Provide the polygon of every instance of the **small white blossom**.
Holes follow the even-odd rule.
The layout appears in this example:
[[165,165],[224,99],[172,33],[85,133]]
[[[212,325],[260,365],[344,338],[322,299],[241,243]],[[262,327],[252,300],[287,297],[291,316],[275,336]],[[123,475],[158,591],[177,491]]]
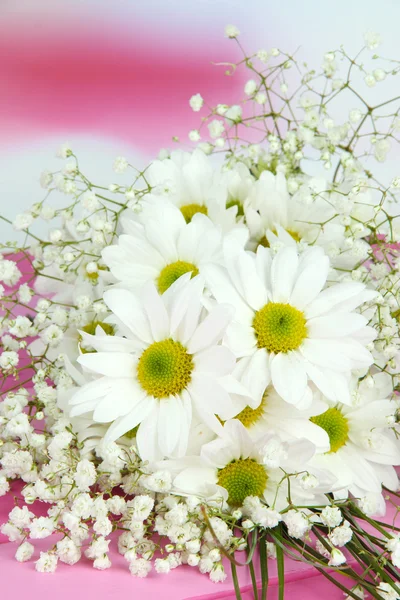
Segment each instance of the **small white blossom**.
[[57,565],[58,560],[56,555],[52,553],[42,552],[40,554],[40,558],[36,561],[35,565],[35,569],[39,572],[44,573],[52,573],[56,571]]
[[364,33],[364,40],[367,47],[371,50],[373,50],[377,48],[381,43],[381,36],[377,33],[372,31],[368,31]]
[[215,139],[216,138],[218,138],[223,134],[224,130],[224,125],[223,121],[217,119],[213,119],[208,125],[209,132],[211,137]]
[[282,518],[288,529],[289,535],[296,538],[301,538],[311,529],[311,525],[309,521],[304,514],[293,509],[284,514]]
[[236,26],[232,25],[227,25],[225,28],[225,37],[232,39],[237,37],[240,35],[240,31],[239,30]]
[[129,569],[132,575],[142,578],[147,577],[152,568],[151,563],[143,558],[139,558],[134,560],[129,563]]
[[32,556],[34,552],[34,546],[28,542],[23,542],[18,548],[16,552],[15,557],[18,562],[25,562],[29,560]]
[[129,165],[127,159],[124,157],[118,157],[114,160],[113,169],[116,173],[124,173],[127,169]]
[[204,101],[202,97],[199,93],[197,93],[190,98],[189,102],[190,106],[194,112],[196,112],[200,111],[203,106],[204,102]]
[[335,507],[327,506],[322,510],[321,515],[321,519],[324,524],[329,527],[335,527],[339,525],[343,521],[343,517],[339,508]]

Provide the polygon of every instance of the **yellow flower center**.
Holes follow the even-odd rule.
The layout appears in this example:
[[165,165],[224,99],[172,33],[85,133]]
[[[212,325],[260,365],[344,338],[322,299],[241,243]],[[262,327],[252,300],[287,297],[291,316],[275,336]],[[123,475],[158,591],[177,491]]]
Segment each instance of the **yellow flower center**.
[[[268,248],[270,247],[270,244],[265,234],[258,242],[258,246],[262,246]],[[287,229],[286,232],[290,234],[290,235],[296,242],[300,242],[301,238],[299,234],[295,231]],[[276,236],[278,232],[274,229],[270,231],[275,234]]]
[[[113,336],[115,332],[113,325],[99,321],[94,321],[82,327],[83,331],[91,335],[95,335],[97,326],[100,326],[107,335]],[[81,345],[81,352],[84,353],[91,353],[96,351],[93,349],[86,348]],[[79,336],[79,340],[80,344],[82,343],[82,338],[83,337]]]
[[247,406],[234,418],[241,421],[246,428],[250,428],[258,422],[263,416],[265,411],[266,401],[266,394],[264,394],[262,400],[260,404],[257,408],[253,409],[249,406]]
[[251,458],[234,460],[218,472],[218,484],[226,489],[228,493],[228,503],[233,506],[242,506],[246,497],[251,496],[262,497],[266,487],[268,477],[264,467]]
[[329,437],[330,445],[330,449],[329,453],[336,453],[339,449],[345,445],[348,440],[349,428],[348,421],[338,408],[331,408],[321,414],[310,418],[310,421],[317,425],[326,431]]
[[180,260],[170,264],[163,268],[157,280],[158,291],[162,294],[178,279],[183,275],[188,272],[192,272],[192,278],[199,273],[198,268],[194,264]]
[[159,399],[180,393],[184,390],[191,380],[192,371],[194,366],[192,356],[188,354],[186,349],[182,344],[171,339],[167,339],[162,341],[153,343],[142,354],[138,362],[137,369],[137,374],[138,380],[143,389],[150,395]]
[[183,205],[180,209],[186,221],[186,223],[190,223],[193,217],[196,213],[201,213],[207,215],[208,211],[206,206],[193,203],[194,204]]
[[266,348],[267,351],[277,354],[281,352],[287,352],[298,348],[307,335],[306,320],[303,313],[291,305],[282,303],[269,303],[255,313],[253,321],[253,326],[257,339],[257,344],[259,348]]
[[237,211],[237,217],[243,216],[244,214],[244,209],[242,204],[239,200],[235,199],[232,199],[226,203],[226,208],[228,209],[232,207],[233,206],[237,206],[238,210]]

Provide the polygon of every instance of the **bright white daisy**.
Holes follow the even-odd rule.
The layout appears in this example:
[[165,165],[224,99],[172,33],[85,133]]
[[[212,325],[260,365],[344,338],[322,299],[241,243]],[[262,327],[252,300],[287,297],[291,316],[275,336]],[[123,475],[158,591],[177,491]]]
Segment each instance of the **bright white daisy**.
[[252,439],[242,423],[235,419],[226,422],[220,436],[202,447],[200,457],[187,457],[180,461],[165,461],[174,470],[181,470],[174,480],[175,490],[207,498],[219,496],[231,506],[242,506],[246,497],[253,496],[265,499],[270,506],[279,510],[287,506],[289,486],[285,474],[298,473],[290,479],[290,494],[292,501],[301,504],[316,497],[323,490],[328,491],[335,481],[317,469],[318,478],[314,476],[315,486],[313,490],[304,488],[303,478],[311,473],[308,468],[308,464],[315,452],[315,447],[308,440],[297,440],[290,442],[282,442],[278,436],[267,432],[256,440]]
[[320,394],[313,394],[312,403],[308,409],[300,410],[284,401],[272,386],[269,386],[264,393],[261,402],[257,408],[247,406],[234,417],[244,425],[252,439],[257,439],[267,431],[278,435],[284,441],[299,439],[306,439],[315,445],[317,453],[326,452],[331,448],[328,434],[325,430],[313,423],[310,419],[325,412],[330,406],[320,398]]
[[169,201],[152,196],[143,204],[143,208],[136,219],[125,218],[123,224],[125,233],[119,236],[118,244],[106,247],[102,253],[103,260],[113,275],[123,286],[133,290],[138,289],[150,281],[154,282],[160,293],[164,293],[179,277],[186,273],[190,273],[194,276],[202,272],[205,265],[222,262],[221,233],[204,214],[196,214],[187,224],[180,210]]
[[[178,151],[172,152],[170,158],[154,161],[146,172],[146,178],[152,187],[152,193],[161,195],[167,198],[179,208],[187,223],[191,221],[194,215],[200,213],[208,216],[212,222],[220,226],[223,232],[227,232],[235,225],[238,208],[231,208],[237,204],[230,201],[239,199],[229,197],[229,187],[227,180],[222,177],[220,167],[212,163],[211,159],[204,154],[199,148],[192,153]],[[234,187],[237,189],[237,181]]]
[[363,380],[354,394],[354,406],[330,403],[329,407],[323,414],[310,418],[312,422],[327,431],[330,442],[330,451],[316,456],[311,461],[314,466],[330,471],[337,478],[339,490],[336,495],[344,498],[349,492],[357,498],[362,498],[369,493],[380,494],[383,484],[390,489],[397,489],[398,478],[393,465],[400,465],[400,448],[388,425],[393,419],[398,404],[387,398],[392,391],[391,377],[383,373],[374,376],[375,385],[371,389]]
[[259,245],[269,247],[278,244],[291,245],[295,246],[300,241],[310,244],[318,243],[321,247],[328,247],[331,242],[342,242],[344,238],[344,227],[336,223],[329,222],[335,215],[335,211],[331,204],[321,197],[325,183],[318,180],[311,180],[307,183],[303,184],[299,191],[293,195],[288,193],[286,177],[281,173],[274,175],[268,171],[264,171],[258,180],[253,186],[244,208],[246,223],[250,232],[250,239],[249,248],[254,249]]
[[[246,390],[230,376],[235,364],[235,357],[228,348],[217,345],[232,317],[232,307],[225,305],[216,306],[207,316],[203,316],[202,296],[204,284],[200,276],[191,279],[189,274],[182,276],[161,298],[153,284],[147,285],[138,296],[127,290],[115,288],[104,293],[104,300],[114,315],[123,336],[92,336],[82,333],[83,337],[97,352],[83,354],[77,361],[98,376],[94,381],[82,387],[70,400],[72,416],[93,412],[93,419],[98,422],[111,424],[105,437],[105,443],[116,440],[139,425],[136,438],[141,458],[150,460],[166,456],[183,456],[186,451],[193,408],[202,420],[212,428],[221,426],[215,414],[221,415],[224,420],[232,417],[237,411],[237,394],[243,393],[242,408],[247,404]],[[233,403],[230,392],[235,399]]]
[[375,330],[367,326],[367,319],[353,310],[376,294],[353,282],[334,285],[324,290],[329,268],[329,260],[320,247],[309,248],[299,256],[296,249],[288,246],[281,248],[274,258],[269,249],[260,246],[256,255],[247,253],[231,240],[224,245],[226,270],[213,266],[207,270],[208,285],[218,302],[231,303],[235,308],[235,317],[226,334],[225,342],[240,360],[236,368],[236,374],[252,394],[252,408],[257,408],[267,387],[271,382],[280,396],[286,401],[302,410],[312,404],[312,392],[308,382],[312,382],[332,401],[350,404],[350,397],[348,379],[353,369],[366,369],[374,360],[365,346],[375,337]]

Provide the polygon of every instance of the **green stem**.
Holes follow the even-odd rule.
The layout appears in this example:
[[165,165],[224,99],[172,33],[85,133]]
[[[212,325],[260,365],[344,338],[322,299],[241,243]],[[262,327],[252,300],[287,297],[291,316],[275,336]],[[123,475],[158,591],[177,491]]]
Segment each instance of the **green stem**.
[[276,547],[277,563],[278,578],[279,592],[279,600],[284,600],[284,554],[283,549],[279,546]]
[[232,563],[231,561],[231,569],[233,582],[236,596],[236,600],[242,600],[242,598],[239,585],[236,566],[233,561]]
[[262,585],[261,590],[261,596],[260,600],[266,600],[267,596],[268,580],[269,580],[268,573],[268,564],[266,544],[266,539],[265,534],[259,537],[259,553],[260,561],[261,581]]

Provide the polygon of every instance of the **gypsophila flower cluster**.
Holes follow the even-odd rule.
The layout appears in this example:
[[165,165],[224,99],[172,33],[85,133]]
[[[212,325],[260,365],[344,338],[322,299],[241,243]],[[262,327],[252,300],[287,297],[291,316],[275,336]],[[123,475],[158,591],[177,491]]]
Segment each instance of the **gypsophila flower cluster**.
[[[400,139],[399,98],[373,104],[367,90],[399,74],[400,63],[370,55],[380,44],[380,36],[368,31],[362,52],[353,57],[342,48],[326,52],[319,65],[305,66],[300,59],[277,48],[261,49],[248,56],[242,49],[239,28],[228,24],[224,35],[244,52],[242,60],[228,66],[227,77],[247,68],[243,100],[211,106],[196,89],[188,102],[201,124],[188,134],[194,150],[163,151],[145,170],[136,170],[124,156],[114,159],[115,180],[96,184],[83,173],[74,149],[65,143],[56,154],[62,161],[57,172],[44,171],[40,179],[47,197],[16,217],[10,225],[26,234],[26,245],[0,244],[0,375],[0,497],[14,492],[14,480],[23,481],[22,491],[0,532],[17,545],[16,558],[20,563],[34,559],[37,572],[53,573],[61,562],[72,566],[86,556],[98,570],[110,569],[115,545],[133,577],[146,577],[152,570],[161,576],[184,564],[196,568],[216,583],[226,580],[228,561],[252,564],[257,545],[264,577],[267,561],[277,558],[280,578],[283,552],[317,566],[321,572],[345,569],[350,555],[368,575],[355,577],[352,597],[374,592],[384,598],[397,598],[395,569],[400,567],[400,542],[396,527],[375,522],[372,515],[384,517],[388,495],[397,508],[399,483],[395,468],[400,462],[400,228],[395,206],[400,190],[399,172],[384,184],[375,177],[373,164],[385,161]],[[44,219],[48,233],[42,240],[34,226]],[[46,540],[46,551],[37,553],[34,540]],[[348,102],[343,113],[342,94]]]

